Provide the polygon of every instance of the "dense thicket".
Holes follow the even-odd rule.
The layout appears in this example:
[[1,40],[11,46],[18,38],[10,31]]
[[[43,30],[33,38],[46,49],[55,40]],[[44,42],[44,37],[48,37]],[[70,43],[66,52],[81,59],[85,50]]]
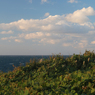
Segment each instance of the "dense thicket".
[[72,54],[74,55],[65,59],[64,56],[59,55],[53,56],[48,59],[44,59],[43,61],[31,60],[30,59],[30,63],[27,63],[25,67],[21,66],[17,67],[14,66],[14,70],[7,73],[0,72],[0,95],[95,95],[95,55],[94,51],[91,52],[86,50],[84,54],[82,55],[78,55]]

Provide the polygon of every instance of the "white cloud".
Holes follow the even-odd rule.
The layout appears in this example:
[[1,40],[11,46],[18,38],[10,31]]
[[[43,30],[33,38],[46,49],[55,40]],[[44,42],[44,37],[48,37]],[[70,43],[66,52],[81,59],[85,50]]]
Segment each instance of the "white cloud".
[[[91,7],[87,7],[89,8],[84,8],[80,10],[78,10],[71,14],[63,15],[53,15],[55,16],[50,15],[44,19],[31,19],[27,20],[23,19],[13,22],[9,23],[1,23],[0,25],[0,29],[2,30],[6,30],[6,31],[1,33],[5,34],[8,33],[12,33],[7,30],[16,31],[20,30],[19,31],[19,35],[18,32],[16,32],[14,33],[18,36],[14,37],[12,36],[10,37],[2,37],[1,40],[8,40],[12,41],[19,42],[30,40],[31,42],[35,41],[42,45],[43,44],[60,44],[64,46],[66,48],[70,47],[79,49],[86,48],[91,42],[91,40],[95,40],[94,38],[95,38],[93,34],[95,34],[95,28],[94,30],[95,25],[92,23],[88,21],[90,21],[88,17],[89,16],[95,15],[95,12],[93,8]],[[92,42],[92,44],[95,43],[95,42]],[[24,32],[22,33],[20,33],[20,32]]]
[[13,31],[9,30],[11,31],[6,32],[8,31],[4,31],[0,32],[0,34],[13,34]]
[[47,13],[49,12],[45,13],[44,17],[45,15],[45,17],[49,16],[49,13]]
[[0,39],[2,40],[9,40],[17,38],[18,37],[9,36],[11,37],[4,37]]
[[40,39],[44,37],[48,37],[52,35],[49,33],[37,32],[35,33],[23,34],[25,33],[19,34],[20,39],[21,38],[30,39]]
[[79,44],[78,42],[78,46],[79,48],[83,48],[87,46],[88,45],[88,41],[86,40],[81,40]]
[[95,44],[95,41],[92,41],[91,44]]
[[[0,29],[9,30],[7,29],[15,30],[30,31],[42,31],[55,29],[55,23],[60,22],[58,21],[63,21],[64,20],[64,16],[63,15],[61,16],[57,15],[53,16],[50,15],[50,16],[44,19],[38,20],[40,19],[34,19],[26,20],[22,19],[17,21],[5,24],[5,23],[0,24]],[[65,22],[64,23],[65,25]]]
[[60,40],[58,39],[50,39],[44,38],[42,39],[38,42],[42,43],[46,44],[44,43],[54,44],[60,42]]
[[6,40],[10,42],[12,41],[10,40],[14,40],[16,42],[24,42],[20,39],[17,38],[19,37],[15,37],[11,36],[9,37],[4,37],[0,39],[2,40]]
[[86,22],[79,25],[90,27],[92,29],[94,29],[94,24],[93,24],[90,22]]
[[48,30],[52,30],[53,29],[53,25],[49,24],[50,25],[45,25],[41,26],[41,30],[45,30],[43,31]]
[[47,18],[43,19],[34,19],[26,20],[22,19],[14,22],[8,23],[1,23],[0,25],[0,29],[9,30],[17,30],[24,31],[29,32],[27,31],[35,32],[44,31],[42,32],[46,31],[50,32],[51,31],[57,31],[62,30],[63,32],[67,31],[67,32],[71,30],[67,30],[71,27],[74,26],[74,27],[79,26],[79,27],[81,26],[88,27],[92,29],[94,29],[94,25],[95,26],[93,23],[89,22],[90,21],[88,17],[89,16],[95,15],[95,12],[93,8],[91,7],[87,7],[89,8],[84,8],[80,10],[78,10],[71,14],[65,15],[53,15],[55,16],[49,15]]
[[63,43],[63,46],[68,47],[68,46],[72,46],[72,44],[70,43]]
[[19,39],[15,39],[15,42],[19,42],[19,43],[23,41]]
[[[86,40],[82,37],[82,40],[80,40],[81,39],[81,37],[79,39],[78,38],[75,38],[73,39],[73,37],[71,37],[71,39],[67,39],[67,41],[64,41],[64,43],[62,44],[64,47],[73,47],[73,48],[82,49],[82,48],[86,48],[88,44],[88,41]],[[70,42],[69,40],[71,40]],[[78,40],[77,39],[78,39]]]
[[89,8],[84,8],[80,10],[75,11],[73,14],[69,14],[66,16],[66,20],[70,22],[75,23],[82,24],[89,21],[89,18],[86,16],[90,16],[95,15],[95,12],[93,8],[91,7],[87,7]]
[[76,0],[70,0],[67,2],[74,3],[78,3],[78,1]]
[[3,37],[5,38],[1,38],[1,40],[7,40],[7,37]]
[[41,32],[37,32],[35,33],[26,34],[25,36],[25,40],[26,39],[38,38],[43,36],[45,35]]
[[47,33],[39,32],[35,32],[37,33],[33,33],[25,34],[23,33],[18,35],[20,39],[22,38],[23,39],[27,39],[25,40],[31,39],[33,41],[38,39],[38,42],[41,43],[47,44],[45,43],[54,44],[60,42],[60,39],[62,38],[57,37],[61,34],[53,33]]
[[47,36],[51,36],[51,34],[49,33],[44,34]]

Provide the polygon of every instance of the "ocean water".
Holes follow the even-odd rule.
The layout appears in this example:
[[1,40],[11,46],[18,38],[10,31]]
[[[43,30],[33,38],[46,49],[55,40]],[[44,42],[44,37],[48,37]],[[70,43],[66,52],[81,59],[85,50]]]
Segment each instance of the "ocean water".
[[[44,56],[40,55],[38,56],[34,56],[30,55],[32,56],[28,56],[24,55],[26,56],[20,56],[22,55],[19,56],[15,55],[17,56],[10,55],[6,56],[7,55],[1,56],[0,57],[0,71],[6,72],[11,71],[15,68],[11,65],[17,66],[15,67],[20,66],[21,63],[23,67],[24,66],[27,64],[25,63],[30,61],[31,58],[32,60],[34,59],[41,60],[39,59],[43,58],[47,59],[51,56],[53,55],[48,55]],[[68,55],[64,55],[66,56],[62,56],[65,58],[70,57]]]

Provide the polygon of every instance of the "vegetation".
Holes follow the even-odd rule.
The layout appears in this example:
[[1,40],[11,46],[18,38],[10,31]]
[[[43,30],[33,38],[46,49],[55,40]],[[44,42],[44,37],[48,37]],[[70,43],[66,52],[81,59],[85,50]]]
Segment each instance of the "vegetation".
[[14,70],[12,71],[7,72],[9,73],[0,72],[0,95],[95,95],[95,54],[92,50],[92,52],[86,50],[84,54],[82,55],[78,55],[72,54],[74,55],[70,57],[65,59],[63,56],[59,55],[53,56],[48,59],[44,59],[43,61],[31,60],[30,59],[30,63],[27,63],[25,67],[23,66],[16,67],[13,65],[14,66]]

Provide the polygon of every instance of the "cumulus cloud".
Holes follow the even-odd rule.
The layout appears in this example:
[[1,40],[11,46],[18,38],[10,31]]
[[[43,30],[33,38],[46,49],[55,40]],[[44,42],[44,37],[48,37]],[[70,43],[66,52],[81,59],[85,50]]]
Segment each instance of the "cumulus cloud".
[[67,47],[80,48],[85,48],[90,44],[94,44],[94,42],[91,42],[95,40],[94,38],[95,30],[94,31],[95,24],[91,23],[88,17],[89,16],[95,15],[95,12],[93,8],[91,7],[87,7],[89,8],[82,8],[81,10],[77,10],[74,12],[70,14],[65,15],[55,15],[53,16],[48,14],[46,15],[50,15],[44,19],[31,19],[27,20],[23,19],[13,22],[9,23],[1,23],[0,25],[0,29],[2,30],[6,30],[5,32],[1,32],[1,34],[4,34],[11,33],[13,32],[8,32],[8,30],[14,31],[18,31],[19,29],[19,34],[15,32],[17,36],[16,37],[10,36],[12,37],[2,37],[1,40],[12,40],[16,42],[21,42],[26,40],[36,41],[41,44],[57,44],[61,43],[61,45],[67,48]]
[[8,31],[4,31],[0,32],[0,34],[13,34],[14,32],[10,30],[7,32]]
[[[52,16],[50,14],[50,16],[44,19],[39,20],[41,19],[34,19],[26,20],[22,19],[17,21],[5,24],[5,23],[0,24],[0,29],[4,29],[9,30],[7,29],[16,30],[14,29],[18,30],[27,31],[32,31],[30,30],[35,31],[42,31],[55,29],[55,23],[59,22],[60,21],[64,21],[64,16],[62,15],[63,16],[58,15]],[[65,22],[64,23],[65,25]]]
[[84,26],[86,26],[92,28],[90,29],[94,29],[94,24],[93,24],[90,22],[86,22],[79,25]]
[[10,42],[11,42],[11,40],[15,41],[16,42],[20,42],[18,43],[23,42],[20,38],[19,40],[20,36],[19,38],[17,37],[11,36],[9,37],[4,37],[0,39],[2,40],[6,40]]
[[9,38],[5,37],[3,38],[0,39],[2,40],[7,40]]
[[32,38],[32,42],[33,41],[38,39],[39,43],[49,43],[54,44],[55,43],[52,39],[51,41],[49,40],[49,41],[47,40],[53,38],[50,36],[52,36],[51,33],[45,33],[41,32],[37,32],[35,33],[31,33],[27,34],[23,33],[18,35],[19,37],[20,38],[28,40],[30,39],[31,40]]
[[44,38],[42,39],[38,42],[42,43],[46,44],[44,43],[54,44],[60,42],[60,39],[51,39],[53,38],[50,39]]
[[76,0],[70,0],[67,2],[72,3],[78,3],[78,1]]
[[43,36],[44,34],[41,32],[35,32],[37,33],[33,33],[27,34],[25,35],[25,39],[38,38]]
[[83,38],[81,39],[83,40],[79,40],[82,38],[80,37],[79,39],[75,38],[73,39],[72,37],[70,42],[69,40],[71,39],[68,39],[68,41],[64,41],[62,45],[65,47],[69,47],[78,48],[83,49],[81,48],[86,48],[88,44],[88,41]]
[[23,34],[25,33],[19,34],[20,39],[21,38],[30,39],[36,39],[34,38],[38,39],[43,37],[47,37],[52,35],[49,33],[37,32],[35,33]]
[[15,39],[15,42],[19,42],[19,43],[23,41],[19,39]]
[[45,17],[49,16],[49,13],[47,13],[49,12],[45,13],[44,17],[45,15]]
[[1,23],[0,25],[0,29],[9,30],[14,30],[29,31],[33,32],[42,31],[49,31],[47,32],[52,31],[58,31],[63,29],[63,31],[67,31],[66,29],[75,25],[76,26],[77,24],[81,26],[88,27],[92,29],[94,29],[94,25],[95,26],[93,23],[89,22],[90,21],[88,17],[89,16],[95,15],[95,12],[93,8],[91,7],[87,7],[89,8],[84,8],[80,10],[78,10],[71,14],[63,15],[55,15],[53,16],[48,14],[48,13],[45,15],[49,15],[47,18],[43,19],[34,19],[26,20],[22,19],[14,22],[8,23]]
[[79,44],[78,42],[78,46],[81,48],[83,48],[87,46],[88,44],[87,40],[81,40]]
[[63,43],[63,46],[68,47],[68,46],[72,46],[72,44],[70,43]]
[[18,37],[9,36],[11,37],[4,37],[0,39],[2,40],[9,40],[17,38]]
[[88,22],[89,20],[88,16],[90,16],[95,15],[95,12],[93,8],[91,7],[87,7],[89,8],[84,8],[80,10],[75,11],[73,14],[69,14],[66,16],[66,20],[70,22],[75,23],[82,24]]
[[95,44],[95,41],[92,41],[91,44]]

